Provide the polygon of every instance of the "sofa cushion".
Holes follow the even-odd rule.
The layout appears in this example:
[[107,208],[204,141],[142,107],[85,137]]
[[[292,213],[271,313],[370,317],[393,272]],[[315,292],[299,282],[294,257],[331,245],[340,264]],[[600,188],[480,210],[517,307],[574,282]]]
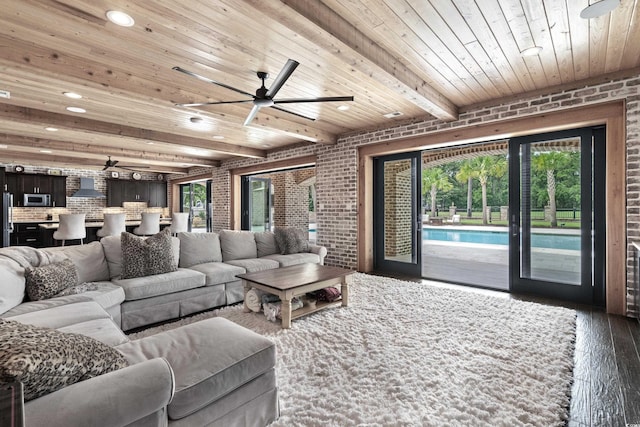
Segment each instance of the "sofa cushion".
[[194,288],[205,285],[205,275],[195,270],[178,268],[176,271],[157,275],[139,277],[128,279],[113,279],[112,282],[122,287],[125,293],[125,301],[137,300]]
[[[106,236],[99,241],[102,245],[109,270],[109,275],[110,279],[121,277],[122,271],[122,259],[121,240],[121,236]],[[171,239],[173,255],[175,260],[179,260],[180,246],[180,240],[173,236]]]
[[84,297],[76,298],[80,296],[70,296],[46,300],[23,303],[21,306],[8,312],[11,316],[2,316],[8,319],[31,325],[58,329],[62,327],[96,319],[110,319],[109,314],[96,302]]
[[222,262],[222,254],[220,244],[220,239],[218,233],[204,233],[182,232],[177,234],[180,241],[180,249],[179,266],[184,268],[199,264],[211,262]]
[[109,270],[103,247],[99,242],[92,242],[88,244],[40,249],[40,250],[52,255],[63,255],[72,260],[76,266],[78,274],[78,279],[79,283],[87,282],[104,281],[109,280]]
[[257,247],[257,257],[263,257],[265,256],[279,253],[278,247],[276,241],[274,233],[270,231],[266,231],[262,232],[255,232],[254,235]]
[[128,366],[126,359],[115,349],[92,338],[78,334],[65,333],[52,329],[23,324],[16,321],[0,319],[0,339],[4,349],[0,354],[0,378],[6,382],[21,381],[24,386],[24,400],[31,400],[62,388],[68,385]]
[[215,317],[116,346],[132,364],[157,357],[163,357],[167,359],[175,374],[176,390],[174,397],[169,406],[169,418],[175,420],[184,418],[207,406],[275,367],[276,355],[275,345],[269,339],[223,318]]
[[51,298],[63,290],[67,288],[78,284],[78,276],[76,267],[72,260],[67,258],[63,261],[49,264],[38,267],[29,267],[25,268],[25,283],[27,295],[33,301]]
[[256,258],[252,259],[240,259],[227,262],[228,264],[244,268],[246,271],[248,273],[267,270],[272,269],[279,268],[279,264],[278,261],[272,260],[265,258]]
[[170,229],[166,228],[164,230],[146,239],[127,232],[121,233],[121,244],[123,261],[122,266],[122,278],[126,279],[152,275],[156,275],[171,272],[177,270],[177,263],[172,251]]
[[269,259],[274,260],[278,262],[280,267],[285,267],[305,263],[309,263],[320,264],[320,256],[314,253],[303,252],[294,254],[282,255],[277,254],[264,257],[264,259]]
[[308,234],[301,230],[293,227],[276,227],[274,231],[275,238],[280,254],[291,254],[309,251]]
[[238,259],[257,258],[257,247],[253,232],[249,231],[225,230],[220,231],[220,239],[223,261],[225,262]]
[[2,285],[0,287],[0,315],[17,306],[23,301],[25,294],[25,288],[24,269],[14,261],[0,256],[0,268],[2,281]]
[[244,268],[226,263],[214,262],[195,265],[189,268],[201,272],[206,275],[206,286],[212,285],[221,284],[237,280],[236,275],[245,273],[246,272]]

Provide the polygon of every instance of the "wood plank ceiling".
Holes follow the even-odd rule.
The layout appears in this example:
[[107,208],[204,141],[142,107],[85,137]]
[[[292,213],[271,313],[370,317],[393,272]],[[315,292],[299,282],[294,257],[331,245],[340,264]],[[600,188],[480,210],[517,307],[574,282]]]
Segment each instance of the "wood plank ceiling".
[[[3,0],[0,15],[0,90],[10,91],[10,98],[0,98],[0,164],[23,163],[98,169],[110,155],[126,164],[145,165],[156,171],[185,172],[192,167],[215,166],[222,160],[239,156],[262,157],[269,151],[300,143],[332,144],[344,132],[389,126],[399,119],[436,117],[443,120],[455,120],[461,108],[547,88],[586,82],[614,73],[637,74],[640,66],[640,18],[638,0],[623,0],[613,12],[588,21],[578,16],[590,0],[184,0],[146,0],[140,3],[121,0]],[[260,85],[256,71],[269,72],[268,88],[289,57],[301,63],[275,98],[354,96],[354,102],[285,104],[287,110],[317,119],[313,121],[265,107],[248,126],[242,126],[252,103],[180,108],[174,104],[247,99],[243,95],[172,70],[175,65],[253,94]],[[133,27],[120,27],[106,20],[106,10],[124,10],[136,20]],[[543,48],[538,56],[522,56],[521,51],[537,45]],[[85,114],[66,111],[67,105],[85,108]],[[77,101],[63,96],[64,91],[83,95]],[[401,112],[399,117],[385,118],[384,114]],[[190,118],[198,117],[203,120],[195,125]]]

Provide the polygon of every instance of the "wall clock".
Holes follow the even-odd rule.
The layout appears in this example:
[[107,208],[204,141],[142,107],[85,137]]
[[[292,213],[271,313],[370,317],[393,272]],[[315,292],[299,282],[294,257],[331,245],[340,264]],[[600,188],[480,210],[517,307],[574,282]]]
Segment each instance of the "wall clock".
[[135,180],[140,180],[141,178],[141,174],[137,172],[135,172],[132,174],[132,178]]
[[14,168],[14,171],[17,173],[23,173],[25,170],[24,166],[18,165],[17,164]]
[[114,178],[119,178],[119,172],[115,171],[112,171],[111,173],[111,177]]

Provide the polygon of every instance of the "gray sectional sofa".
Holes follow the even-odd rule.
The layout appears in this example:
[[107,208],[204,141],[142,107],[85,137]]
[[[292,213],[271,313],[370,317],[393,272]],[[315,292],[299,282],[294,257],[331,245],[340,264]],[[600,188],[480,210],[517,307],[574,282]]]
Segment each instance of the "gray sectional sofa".
[[[160,425],[193,426],[265,425],[278,417],[278,404],[275,374],[275,347],[271,341],[222,318],[211,318],[131,342],[122,331],[183,316],[207,309],[243,301],[243,290],[237,274],[308,262],[324,263],[325,247],[310,245],[308,251],[283,255],[279,251],[273,234],[224,230],[219,233],[183,233],[171,238],[171,245],[178,268],[171,272],[122,280],[122,254],[119,237],[107,237],[98,242],[77,246],[37,249],[26,247],[0,248],[0,318],[90,337],[115,349],[127,359],[128,367],[75,383],[29,401],[25,405],[26,424],[30,426],[117,425],[155,426]],[[50,265],[66,258],[72,259],[80,283],[88,283],[83,292],[36,301],[27,301],[25,297],[25,268]],[[11,344],[3,341],[0,347]]]

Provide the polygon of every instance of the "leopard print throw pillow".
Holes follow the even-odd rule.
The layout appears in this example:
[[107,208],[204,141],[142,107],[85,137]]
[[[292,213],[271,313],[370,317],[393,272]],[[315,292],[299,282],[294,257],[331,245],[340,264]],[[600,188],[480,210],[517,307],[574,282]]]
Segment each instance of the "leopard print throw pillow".
[[78,382],[126,367],[128,364],[123,355],[116,350],[92,338],[78,334],[62,332],[52,329],[23,324],[16,321],[0,319],[0,340],[2,347],[0,354],[0,382],[22,382],[24,386],[24,400],[31,400]]
[[67,288],[78,284],[78,275],[77,270],[72,260],[68,258],[60,262],[52,263],[38,267],[29,267],[25,268],[25,285],[27,294],[31,301],[36,301],[50,298]]
[[174,255],[171,242],[171,232],[169,228],[165,228],[164,230],[146,239],[126,232],[121,233],[122,267],[122,278],[124,279],[154,275],[175,271],[177,270],[177,264]]
[[297,229],[293,227],[276,227],[274,231],[276,243],[281,254],[292,254],[309,251],[309,244],[305,234],[302,230]]

